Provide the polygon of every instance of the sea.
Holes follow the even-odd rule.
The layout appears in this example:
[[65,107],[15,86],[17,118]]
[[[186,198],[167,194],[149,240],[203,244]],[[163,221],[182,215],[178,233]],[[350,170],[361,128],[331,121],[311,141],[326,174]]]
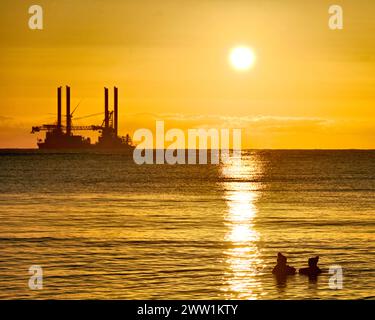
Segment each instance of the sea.
[[[41,152],[37,150],[1,150],[0,156],[0,299],[258,299],[375,299],[375,150],[243,150],[240,162],[234,158],[225,163],[200,165],[136,165],[131,154],[60,152]],[[324,272],[314,280],[298,273],[281,281],[271,274],[279,251],[287,256],[289,265],[297,269],[307,267],[307,260],[311,257],[319,256],[319,266]],[[37,270],[39,288],[34,287]]]

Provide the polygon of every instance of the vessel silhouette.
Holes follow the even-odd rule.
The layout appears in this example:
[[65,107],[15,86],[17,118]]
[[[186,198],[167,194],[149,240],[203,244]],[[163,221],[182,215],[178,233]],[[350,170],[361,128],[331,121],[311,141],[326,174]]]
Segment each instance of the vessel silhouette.
[[[113,111],[109,111],[108,88],[104,88],[104,119],[102,125],[76,126],[72,125],[72,121],[73,115],[78,106],[71,113],[70,94],[70,87],[66,85],[66,118],[65,125],[62,124],[62,87],[57,87],[57,122],[54,124],[46,124],[39,126],[32,127],[32,134],[42,131],[46,131],[46,135],[44,140],[38,139],[37,144],[39,149],[68,150],[132,150],[135,148],[128,133],[123,137],[118,135],[118,88],[114,86],[114,102]],[[98,131],[100,135],[97,142],[93,144],[90,138],[86,138],[80,135],[73,134],[73,131]]]

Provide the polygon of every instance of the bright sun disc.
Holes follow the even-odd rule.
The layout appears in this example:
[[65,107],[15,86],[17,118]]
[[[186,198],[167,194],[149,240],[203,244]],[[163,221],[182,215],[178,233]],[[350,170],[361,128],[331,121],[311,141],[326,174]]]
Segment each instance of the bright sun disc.
[[239,70],[246,70],[250,68],[254,65],[255,61],[255,55],[253,51],[249,48],[245,47],[237,47],[233,49],[232,49],[230,53],[230,57],[229,57],[231,65],[236,69]]

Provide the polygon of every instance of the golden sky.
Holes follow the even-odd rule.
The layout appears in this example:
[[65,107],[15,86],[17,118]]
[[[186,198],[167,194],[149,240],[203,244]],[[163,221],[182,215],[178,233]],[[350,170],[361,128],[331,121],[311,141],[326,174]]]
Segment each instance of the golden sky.
[[[81,102],[74,116],[78,117],[103,111],[103,87],[119,86],[120,120],[120,134],[131,133],[138,128],[154,128],[155,119],[165,120],[167,128],[228,127],[243,128],[243,148],[375,148],[375,1],[355,0],[346,1],[208,0],[106,0],[22,1],[2,0],[0,7],[0,148],[36,147],[36,136],[30,134],[31,126],[55,121],[57,86],[68,84],[72,87],[72,107]],[[250,46],[258,57],[253,68],[245,72],[237,72],[228,63],[229,50],[239,45]],[[333,3],[342,5],[344,13],[344,30],[330,30],[328,26],[328,8]],[[30,30],[28,26],[28,7],[33,4],[42,5],[44,12],[44,30]],[[74,121],[74,124],[102,124],[101,116]]]

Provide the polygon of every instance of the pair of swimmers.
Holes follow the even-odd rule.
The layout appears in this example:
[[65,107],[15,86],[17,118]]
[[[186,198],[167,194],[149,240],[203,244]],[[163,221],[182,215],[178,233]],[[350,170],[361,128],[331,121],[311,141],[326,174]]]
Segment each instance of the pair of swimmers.
[[[277,276],[281,277],[289,275],[295,275],[296,273],[296,268],[287,265],[287,257],[282,254],[279,251],[276,265],[271,272]],[[299,269],[299,274],[305,275],[309,277],[310,278],[314,278],[318,276],[322,271],[317,265],[319,260],[319,256],[315,256],[317,257],[309,258],[308,261],[308,266],[310,267]]]

